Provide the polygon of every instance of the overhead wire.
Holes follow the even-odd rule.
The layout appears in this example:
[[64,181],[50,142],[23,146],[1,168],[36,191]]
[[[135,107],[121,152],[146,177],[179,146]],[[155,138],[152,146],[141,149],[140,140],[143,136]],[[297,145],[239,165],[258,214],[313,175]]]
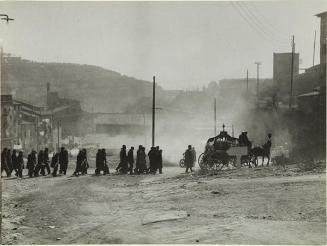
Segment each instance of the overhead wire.
[[281,46],[286,46],[286,44],[279,41],[276,41],[276,39],[272,40],[271,36],[255,21],[254,22],[254,17],[251,17],[251,14],[250,14],[246,11],[244,7],[237,2],[231,2],[231,3],[233,7],[239,14],[242,18],[257,34],[261,36],[266,40],[273,44],[277,44]]
[[287,43],[285,41],[289,39],[284,37],[286,36],[283,36],[283,38],[279,37],[274,33],[276,32],[272,32],[270,28],[261,21],[259,17],[254,13],[252,11],[245,3],[241,2],[239,4],[242,8],[242,5],[245,12],[258,27],[259,28],[265,33],[278,43],[282,45],[287,45]]

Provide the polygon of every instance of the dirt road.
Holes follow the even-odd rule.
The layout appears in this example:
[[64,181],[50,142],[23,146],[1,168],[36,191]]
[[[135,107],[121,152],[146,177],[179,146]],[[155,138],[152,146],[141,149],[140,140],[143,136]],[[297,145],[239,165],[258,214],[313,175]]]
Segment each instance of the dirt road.
[[[138,243],[206,243],[229,244],[326,244],[326,178],[325,173],[292,176],[284,172],[280,176],[266,175],[271,172],[269,168],[262,168],[229,172],[222,175],[205,176],[197,174],[184,174],[182,169],[175,167],[165,168],[165,173],[161,175],[122,176],[116,175],[96,177],[92,175],[80,177],[43,177],[19,180],[6,178],[2,180],[2,244],[27,244]],[[157,222],[154,220],[172,218],[171,220]]]

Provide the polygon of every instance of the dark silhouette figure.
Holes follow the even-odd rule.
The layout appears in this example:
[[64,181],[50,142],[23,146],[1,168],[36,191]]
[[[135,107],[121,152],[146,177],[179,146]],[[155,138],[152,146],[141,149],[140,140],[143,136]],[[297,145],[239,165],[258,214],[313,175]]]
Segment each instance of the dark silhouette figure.
[[4,148],[2,152],[1,153],[1,176],[4,170],[5,171],[8,178],[10,175],[10,171],[7,164],[7,148]]
[[128,161],[126,151],[126,147],[127,146],[123,145],[120,152],[120,162],[116,169],[117,172],[125,174],[128,172]]
[[31,179],[33,177],[34,171],[36,164],[36,153],[33,149],[30,154],[28,156],[27,160],[27,164],[26,166],[28,170],[28,175]]
[[133,174],[134,156],[133,151],[134,151],[134,147],[132,146],[128,152],[128,156],[127,159],[128,157],[129,168],[130,174]]
[[192,173],[194,171],[192,170],[193,164],[193,159],[194,161],[192,147],[191,145],[188,145],[188,149],[185,152],[185,163],[186,171],[184,172],[188,173],[189,168],[190,169]]
[[24,177],[22,175],[22,171],[24,167],[24,164],[23,153],[24,152],[20,151],[17,159],[18,163],[17,174],[17,176],[20,178]]

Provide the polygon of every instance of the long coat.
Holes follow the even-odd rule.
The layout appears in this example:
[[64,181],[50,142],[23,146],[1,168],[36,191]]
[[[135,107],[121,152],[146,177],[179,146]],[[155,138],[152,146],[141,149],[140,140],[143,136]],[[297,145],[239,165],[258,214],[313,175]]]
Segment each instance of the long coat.
[[193,167],[193,161],[194,159],[193,154],[191,149],[187,149],[185,152],[185,166],[189,168],[192,167]]

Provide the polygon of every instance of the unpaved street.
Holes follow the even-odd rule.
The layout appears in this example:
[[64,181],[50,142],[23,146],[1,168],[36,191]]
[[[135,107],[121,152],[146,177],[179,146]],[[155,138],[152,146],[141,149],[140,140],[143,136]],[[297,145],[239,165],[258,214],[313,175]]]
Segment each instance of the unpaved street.
[[[245,169],[230,171],[217,175],[184,174],[182,169],[175,167],[164,168],[164,174],[160,175],[123,176],[115,175],[97,177],[90,175],[79,177],[43,177],[19,180],[3,178],[2,183],[2,244],[26,244],[129,243],[207,243],[230,244],[326,244],[326,217],[325,172],[294,175],[286,171],[280,172],[277,177],[270,168]],[[177,219],[155,222],[156,218],[169,218],[177,215]]]

